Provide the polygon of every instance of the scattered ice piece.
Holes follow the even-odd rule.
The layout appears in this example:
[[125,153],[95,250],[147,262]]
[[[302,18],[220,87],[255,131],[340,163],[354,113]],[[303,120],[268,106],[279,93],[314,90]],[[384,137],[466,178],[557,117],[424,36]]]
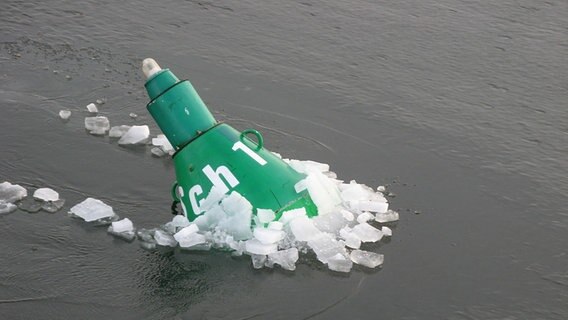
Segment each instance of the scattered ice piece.
[[142,228],[137,231],[136,234],[141,242],[155,243],[154,236],[156,229],[146,229]]
[[42,210],[43,210],[50,213],[54,213],[58,211],[64,206],[65,202],[65,200],[63,199],[59,199],[55,201],[48,201],[43,203],[42,206]]
[[190,223],[186,217],[182,215],[177,215],[171,220],[172,225],[178,228],[182,228],[186,227],[190,225]]
[[131,113],[128,115],[132,118],[136,118],[139,116],[135,113]]
[[99,105],[101,105],[105,103],[106,102],[106,98],[101,98],[103,99],[97,99],[95,102]]
[[345,201],[353,201],[370,200],[374,197],[376,197],[374,191],[370,188],[364,185],[358,184],[353,181],[349,184],[343,184],[341,188],[341,198]]
[[150,242],[140,241],[139,243],[141,248],[142,248],[148,251],[152,251],[156,249],[156,242]]
[[345,245],[348,247],[355,249],[359,249],[361,245],[361,240],[358,236],[353,233],[351,228],[347,227],[345,227],[340,230],[340,235],[345,241]]
[[17,206],[11,203],[8,203],[0,200],[0,214],[3,214],[12,212],[16,210],[17,208]]
[[[321,231],[330,233],[337,234],[341,228],[345,226],[350,220],[345,219],[344,214],[340,211],[335,211],[328,214],[321,216],[315,216],[312,220],[317,228]],[[351,214],[351,221],[353,220],[353,216]]]
[[135,229],[131,220],[127,218],[123,219],[118,221],[112,222],[111,226],[109,228],[109,232],[121,233],[126,232],[132,231]]
[[111,127],[109,133],[109,137],[114,138],[119,138],[123,136],[131,127],[132,126],[125,125],[121,125],[119,126],[115,126]]
[[275,218],[275,214],[273,210],[267,209],[257,209],[257,216],[260,222],[263,223],[268,223],[272,222]]
[[87,112],[94,113],[98,113],[98,109],[96,105],[93,103],[91,103],[87,105],[86,108],[89,111]]
[[176,152],[175,151],[175,150],[165,135],[161,134],[157,135],[157,137],[152,139],[152,145],[153,145],[160,148],[164,153],[167,153],[171,155]]
[[150,134],[149,128],[146,124],[141,126],[133,126],[122,136],[118,142],[119,145],[133,145],[142,144],[146,143],[148,139]]
[[122,239],[126,241],[131,242],[136,238],[136,234],[134,230],[122,232],[115,232],[112,230],[112,226],[111,225],[107,231],[110,234],[114,236]]
[[200,209],[204,211],[208,211],[210,209],[215,205],[219,204],[221,200],[225,197],[225,194],[221,189],[214,185],[210,190],[208,195],[207,196],[200,205]]
[[35,200],[33,197],[29,197],[17,203],[17,205],[20,210],[25,211],[29,213],[35,213],[40,211],[42,207],[43,202]]
[[381,233],[382,232],[384,236],[389,237],[393,236],[392,235],[392,231],[389,227],[385,226],[384,225],[381,229]]
[[283,230],[283,228],[284,224],[282,222],[278,221],[273,221],[269,223],[267,228],[273,230]]
[[348,272],[352,269],[353,263],[350,259],[347,258],[343,255],[338,253],[332,257],[327,260],[327,262],[329,269],[338,272]]
[[392,210],[388,210],[387,212],[383,213],[377,213],[375,217],[375,220],[378,222],[382,223],[391,222],[399,220],[399,213]]
[[353,221],[354,219],[354,214],[348,210],[342,209],[340,211],[345,219],[348,221]]
[[374,227],[366,223],[362,223],[355,226],[352,231],[362,242],[376,242],[380,240],[383,236],[382,232]]
[[299,217],[293,220],[289,223],[290,228],[296,240],[301,241],[308,241],[314,237],[321,233],[314,225],[313,221],[309,218],[305,216]]
[[110,123],[107,117],[103,116],[98,116],[94,117],[86,117],[85,120],[85,126],[86,130],[90,133],[94,135],[104,135],[110,128]]
[[312,172],[304,179],[304,183],[312,200],[318,209],[318,215],[324,215],[334,210],[334,208],[342,202],[338,188],[332,181],[320,172]]
[[303,161],[297,160],[291,159],[293,160],[288,160],[288,164],[295,170],[298,172],[306,174],[317,173],[321,173],[328,172],[330,168],[328,164],[320,163],[315,161],[307,160]]
[[33,197],[36,199],[44,201],[57,201],[59,198],[59,193],[50,188],[39,188],[34,192]]
[[385,186],[378,186],[377,189],[377,191],[382,193],[386,191],[386,190]]
[[326,264],[329,259],[338,254],[346,256],[347,254],[344,246],[338,241],[328,233],[320,233],[315,237],[314,237],[308,241],[309,247],[314,251],[317,256],[318,260]]
[[64,120],[68,120],[69,119],[71,115],[71,111],[67,110],[60,110],[59,113],[60,118]]
[[375,217],[374,215],[369,212],[364,212],[357,217],[357,222],[362,223],[364,223],[374,219]]
[[13,203],[27,197],[27,190],[23,187],[19,185],[12,184],[8,182],[4,182],[0,184],[0,201],[8,203]]
[[296,263],[299,257],[299,253],[297,248],[289,248],[291,249],[283,250],[279,251],[268,254],[268,258],[266,262],[267,266],[271,267],[275,264],[280,265],[283,269],[293,271],[296,269]]
[[295,219],[301,217],[307,217],[306,209],[302,207],[303,208],[294,209],[283,212],[279,220],[281,223],[286,224]]
[[172,235],[169,234],[161,230],[157,229],[154,234],[154,238],[157,244],[163,246],[175,247],[177,246],[177,242]]
[[251,226],[252,212],[253,207],[249,201],[236,191],[232,191],[230,195],[221,201],[221,207],[226,214],[226,218],[222,220],[217,225],[228,234],[233,236],[235,240],[241,240],[250,239],[252,236]]
[[246,240],[245,245],[246,251],[251,254],[266,255],[277,251],[277,244],[264,244],[259,241],[259,240],[256,239]]
[[253,268],[258,269],[259,269],[263,268],[267,259],[267,255],[251,254],[251,259],[253,267]]
[[187,248],[200,244],[206,243],[206,239],[204,235],[198,233],[198,228],[196,224],[191,224],[178,232],[173,236],[175,240],[179,243],[180,247]]
[[358,200],[354,201],[347,201],[347,206],[352,209],[360,212],[367,211],[375,212],[379,213],[383,213],[387,212],[388,208],[388,203],[386,202],[370,200]]
[[285,238],[285,233],[282,231],[275,230],[271,229],[259,228],[255,228],[253,233],[254,237],[262,243],[265,244],[271,244],[276,243],[280,241]]
[[71,208],[70,211],[72,215],[79,217],[88,222],[94,221],[115,216],[115,214],[112,207],[97,199],[91,198],[87,198],[87,199]]
[[365,266],[369,268],[374,268],[378,266],[383,264],[384,260],[384,255],[366,251],[360,250],[353,250],[350,255],[351,261],[357,264]]

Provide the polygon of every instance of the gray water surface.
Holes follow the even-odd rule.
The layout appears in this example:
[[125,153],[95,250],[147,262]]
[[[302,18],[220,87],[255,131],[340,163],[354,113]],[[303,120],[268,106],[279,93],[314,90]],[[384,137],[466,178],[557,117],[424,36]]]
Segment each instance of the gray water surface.
[[[568,177],[568,9],[566,1],[465,1],[461,0],[415,1],[275,1],[17,1],[3,0],[0,7],[0,179],[33,188],[51,186],[68,200],[64,210],[55,214],[14,212],[0,217],[0,319],[567,319],[568,317]],[[66,216],[68,208],[89,196],[101,199],[140,227],[154,227],[171,219],[169,191],[174,175],[171,160],[153,158],[147,148],[122,148],[107,137],[93,137],[84,131],[85,105],[99,98],[108,98],[99,113],[109,117],[111,124],[149,124],[153,135],[160,133],[147,111],[140,61],[151,56],[183,78],[189,78],[219,120],[227,121],[239,129],[252,128],[262,131],[267,147],[286,156],[329,163],[339,177],[375,186],[386,185],[397,195],[390,203],[402,214],[391,241],[367,249],[385,254],[384,268],[373,271],[357,268],[347,275],[332,273],[307,256],[293,273],[276,270],[253,270],[249,261],[218,252],[199,254],[154,254],[109,236],[104,228],[90,227]],[[62,122],[57,115],[62,108],[74,111],[69,122]]]

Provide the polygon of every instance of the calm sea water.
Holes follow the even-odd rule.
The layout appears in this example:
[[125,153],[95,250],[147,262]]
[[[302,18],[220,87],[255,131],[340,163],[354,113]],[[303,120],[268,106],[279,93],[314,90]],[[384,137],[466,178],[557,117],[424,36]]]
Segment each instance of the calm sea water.
[[[0,317],[4,319],[429,319],[568,319],[568,180],[565,173],[568,166],[568,26],[566,1],[381,1],[215,1],[4,1],[0,5],[0,178],[32,188],[50,186],[68,200],[65,209],[57,214],[16,212],[0,217]],[[98,98],[107,98],[100,114],[108,116],[112,124],[149,124],[154,135],[160,133],[146,110],[140,61],[151,56],[180,76],[189,78],[218,118],[243,129],[250,127],[263,131],[267,147],[286,156],[329,163],[341,179],[353,179],[371,186],[386,185],[397,195],[391,205],[402,214],[391,241],[367,249],[386,254],[384,268],[373,272],[356,267],[349,275],[334,274],[307,257],[293,274],[279,270],[253,270],[247,258],[235,259],[224,253],[188,254],[153,254],[107,235],[104,228],[88,227],[66,216],[65,210],[90,195],[111,204],[119,215],[131,218],[140,227],[154,227],[170,219],[169,189],[174,177],[171,160],[153,158],[146,148],[126,149],[107,139],[91,136],[83,129],[84,107]],[[62,108],[74,111],[70,121],[64,124],[57,115]]]

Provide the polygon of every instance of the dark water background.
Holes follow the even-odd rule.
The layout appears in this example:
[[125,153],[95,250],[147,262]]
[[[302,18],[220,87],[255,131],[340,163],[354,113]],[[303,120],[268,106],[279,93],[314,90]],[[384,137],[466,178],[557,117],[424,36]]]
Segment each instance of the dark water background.
[[[568,319],[568,69],[568,5],[566,1],[466,1],[462,0],[380,1],[361,0],[241,1],[215,0],[173,1],[2,1],[0,8],[0,179],[32,188],[50,186],[67,199],[65,210],[53,215],[46,213],[31,215],[18,211],[0,217],[0,319],[553,319]],[[66,209],[90,195],[111,204],[119,215],[131,218],[138,227],[154,227],[170,219],[169,189],[174,176],[170,160],[152,158],[147,148],[125,149],[106,138],[93,137],[83,130],[84,107],[98,98],[108,98],[100,111],[114,124],[149,124],[153,135],[160,133],[146,111],[140,61],[151,56],[180,76],[189,78],[218,118],[243,129],[250,127],[262,130],[268,148],[286,156],[329,163],[340,178],[351,179],[374,186],[385,184],[397,195],[391,205],[402,214],[391,241],[367,249],[386,254],[384,268],[370,272],[357,267],[348,275],[336,275],[308,258],[293,274],[279,270],[253,270],[246,258],[236,259],[222,253],[161,255],[112,238],[101,228],[88,227],[66,216]],[[63,123],[57,115],[62,108],[74,111],[69,123]],[[136,120],[128,118],[131,111],[140,115]]]

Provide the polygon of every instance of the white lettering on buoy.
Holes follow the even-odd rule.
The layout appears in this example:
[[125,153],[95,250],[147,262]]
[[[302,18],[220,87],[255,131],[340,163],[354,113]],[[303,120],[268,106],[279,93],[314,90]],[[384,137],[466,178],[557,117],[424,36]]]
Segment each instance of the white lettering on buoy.
[[[191,205],[193,211],[195,215],[197,215],[201,214],[201,211],[198,203],[196,197],[202,194],[203,191],[201,186],[199,185],[194,185],[189,191],[189,198]],[[185,211],[185,206],[184,209]]]
[[233,151],[240,150],[244,151],[244,152],[262,166],[263,166],[268,162],[261,157],[247,146],[243,143],[240,141],[236,141],[232,148]]
[[229,191],[229,187],[225,184],[221,178],[222,175],[232,189],[240,183],[236,178],[226,166],[220,166],[214,171],[211,166],[207,164],[202,170],[207,177],[212,183],[212,184],[218,188],[221,192],[226,193]]

